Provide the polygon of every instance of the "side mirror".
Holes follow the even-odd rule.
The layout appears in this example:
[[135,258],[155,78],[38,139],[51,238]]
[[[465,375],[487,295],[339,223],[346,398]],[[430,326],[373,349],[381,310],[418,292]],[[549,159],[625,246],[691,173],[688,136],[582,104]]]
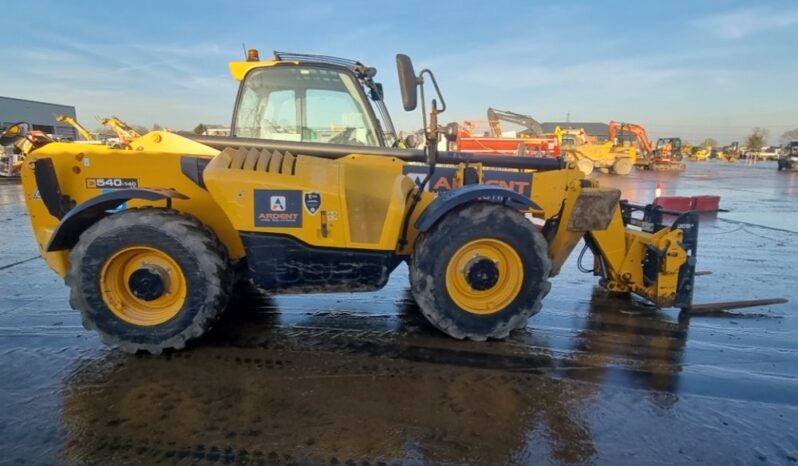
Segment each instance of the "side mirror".
[[403,106],[406,111],[413,111],[417,106],[417,95],[418,79],[415,74],[413,66],[410,57],[404,54],[397,54],[396,59],[399,81],[402,97]]
[[28,130],[26,123],[15,123],[10,126],[4,130],[2,134],[0,134],[0,145],[4,146],[11,145],[27,134]]

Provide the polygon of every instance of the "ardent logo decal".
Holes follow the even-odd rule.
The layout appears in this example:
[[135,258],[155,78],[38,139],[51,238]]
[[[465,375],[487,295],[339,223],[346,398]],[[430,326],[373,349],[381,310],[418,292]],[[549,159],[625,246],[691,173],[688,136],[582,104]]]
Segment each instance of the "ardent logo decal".
[[271,196],[270,206],[271,205],[270,209],[275,212],[282,212],[286,210],[286,200],[285,196]]
[[302,192],[298,190],[264,190],[254,190],[254,220],[255,226],[262,227],[302,227]]
[[[489,185],[495,185],[515,191],[526,196],[530,196],[534,176],[530,173],[495,170],[484,170],[483,174],[484,176],[483,183]],[[434,172],[427,186],[428,190],[439,192],[445,192],[458,187],[455,181],[456,169],[451,167],[437,167]],[[403,169],[403,173],[413,179],[418,186],[426,176],[427,172],[425,167],[412,166],[406,165]]]

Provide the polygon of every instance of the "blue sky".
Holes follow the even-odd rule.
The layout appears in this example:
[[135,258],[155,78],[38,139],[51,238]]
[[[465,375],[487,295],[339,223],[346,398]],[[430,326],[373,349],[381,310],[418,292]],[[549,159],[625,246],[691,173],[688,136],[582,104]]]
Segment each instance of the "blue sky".
[[694,143],[711,136],[723,143],[743,138],[754,125],[769,128],[773,144],[784,131],[798,127],[798,2],[683,1],[641,2],[426,1],[410,2],[347,1],[313,2],[220,2],[81,2],[41,1],[0,17],[4,46],[0,48],[0,95],[75,105],[80,119],[90,128],[97,127],[95,117],[114,114],[134,124],[189,128],[199,123],[229,123],[238,83],[229,76],[227,61],[243,57],[242,44],[260,49],[262,57],[274,49],[326,54],[358,59],[378,68],[392,115],[400,129],[411,130],[420,125],[420,115],[401,110],[393,56],[399,51],[411,55],[418,70],[426,66],[435,72],[449,106],[442,121],[484,118],[487,106],[529,114],[541,121],[564,120],[569,113],[572,121],[626,121],[644,123],[653,137],[678,134]]

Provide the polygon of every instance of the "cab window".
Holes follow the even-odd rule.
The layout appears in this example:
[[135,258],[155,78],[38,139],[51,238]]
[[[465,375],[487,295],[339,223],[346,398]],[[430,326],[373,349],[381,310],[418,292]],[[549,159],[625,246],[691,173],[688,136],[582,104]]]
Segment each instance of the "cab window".
[[348,73],[332,69],[307,66],[275,66],[253,70],[247,75],[242,88],[233,131],[234,136],[302,142],[313,142],[378,146],[380,142],[358,84]]

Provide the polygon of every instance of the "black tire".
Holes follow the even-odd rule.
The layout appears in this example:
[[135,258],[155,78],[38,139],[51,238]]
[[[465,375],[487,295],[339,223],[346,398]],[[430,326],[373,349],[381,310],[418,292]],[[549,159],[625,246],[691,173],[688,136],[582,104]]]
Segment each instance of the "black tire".
[[[70,289],[70,305],[81,313],[84,327],[97,332],[106,345],[118,347],[128,352],[145,351],[156,354],[167,348],[182,349],[188,341],[204,334],[219,317],[227,305],[233,285],[233,275],[226,248],[211,230],[195,218],[172,210],[160,208],[134,208],[105,217],[84,232],[70,254],[70,266],[66,279]],[[154,248],[166,254],[179,265],[185,280],[186,295],[182,305],[172,318],[156,325],[136,325],[116,315],[105,302],[101,288],[101,275],[107,261],[124,247],[141,246]]]
[[618,158],[614,163],[612,169],[613,173],[618,175],[625,176],[630,174],[633,168],[633,164],[630,158]]
[[[453,338],[483,341],[489,338],[499,339],[507,337],[512,330],[525,327],[529,318],[540,310],[543,299],[550,289],[549,280],[551,264],[548,254],[548,243],[535,226],[519,212],[503,205],[484,202],[476,202],[448,213],[427,232],[421,235],[415,245],[410,266],[411,290],[422,312],[433,325]],[[473,241],[486,238],[499,240],[512,247],[519,257],[523,266],[523,282],[519,291],[512,301],[502,309],[488,314],[473,313],[460,307],[452,298],[447,287],[446,272],[449,262],[460,248]]]

